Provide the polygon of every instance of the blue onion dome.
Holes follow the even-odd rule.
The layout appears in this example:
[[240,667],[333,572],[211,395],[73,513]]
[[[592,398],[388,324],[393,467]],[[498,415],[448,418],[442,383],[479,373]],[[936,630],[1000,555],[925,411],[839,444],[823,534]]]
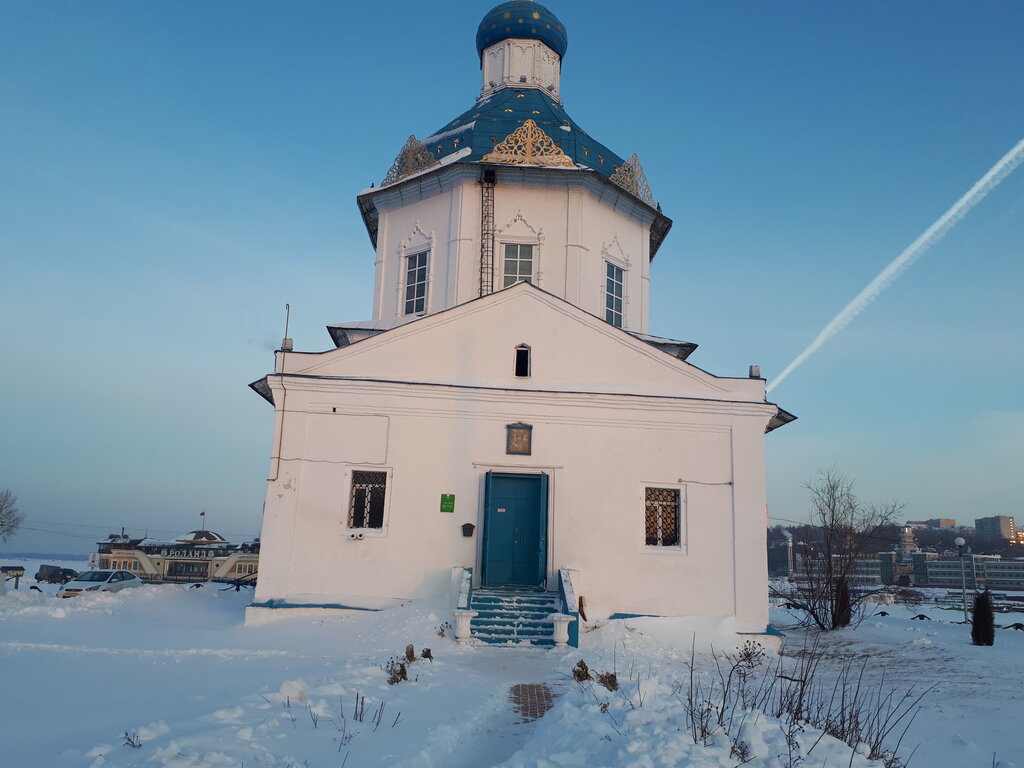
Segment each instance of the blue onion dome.
[[476,37],[476,46],[480,57],[486,48],[508,38],[532,39],[539,40],[556,52],[560,58],[564,58],[568,43],[565,28],[555,15],[543,6],[531,0],[513,0],[498,5],[485,15],[478,29]]

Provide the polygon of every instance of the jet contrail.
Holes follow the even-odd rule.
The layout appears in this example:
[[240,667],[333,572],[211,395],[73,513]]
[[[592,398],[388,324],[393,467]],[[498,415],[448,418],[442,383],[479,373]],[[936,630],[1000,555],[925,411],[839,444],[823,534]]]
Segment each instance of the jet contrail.
[[1024,139],[1022,139],[987,172],[972,188],[915,240],[825,326],[811,344],[786,367],[766,388],[769,392],[779,384],[827,341],[841,330],[867,307],[882,291],[890,285],[926,250],[940,240],[977,204],[1024,160]]

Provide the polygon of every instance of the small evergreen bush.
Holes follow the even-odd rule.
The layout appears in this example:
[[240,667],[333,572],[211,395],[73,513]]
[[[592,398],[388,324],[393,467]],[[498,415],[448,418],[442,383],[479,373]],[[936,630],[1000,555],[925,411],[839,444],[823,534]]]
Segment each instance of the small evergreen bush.
[[835,604],[833,616],[833,628],[841,628],[849,626],[852,620],[852,606],[848,583],[846,578],[840,578],[837,583]]
[[971,636],[973,644],[978,645],[990,646],[994,645],[995,630],[994,613],[990,593],[987,589],[980,594],[976,595],[974,602]]

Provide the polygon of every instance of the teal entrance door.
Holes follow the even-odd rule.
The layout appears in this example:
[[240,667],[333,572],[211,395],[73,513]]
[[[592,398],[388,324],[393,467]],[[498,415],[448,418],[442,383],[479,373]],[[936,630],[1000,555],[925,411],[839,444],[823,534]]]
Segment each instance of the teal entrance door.
[[485,510],[482,573],[482,583],[487,586],[513,585],[539,587],[546,578],[547,478],[545,474],[518,474],[487,472],[485,484]]

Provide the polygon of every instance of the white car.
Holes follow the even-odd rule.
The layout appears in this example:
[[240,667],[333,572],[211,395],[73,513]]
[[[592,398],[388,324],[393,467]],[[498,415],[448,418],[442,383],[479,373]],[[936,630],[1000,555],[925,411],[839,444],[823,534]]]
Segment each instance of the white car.
[[139,577],[129,572],[120,570],[93,570],[84,572],[74,579],[61,586],[58,591],[58,596],[64,598],[72,597],[88,592],[106,591],[110,592],[119,591],[123,589],[142,586],[143,582]]

